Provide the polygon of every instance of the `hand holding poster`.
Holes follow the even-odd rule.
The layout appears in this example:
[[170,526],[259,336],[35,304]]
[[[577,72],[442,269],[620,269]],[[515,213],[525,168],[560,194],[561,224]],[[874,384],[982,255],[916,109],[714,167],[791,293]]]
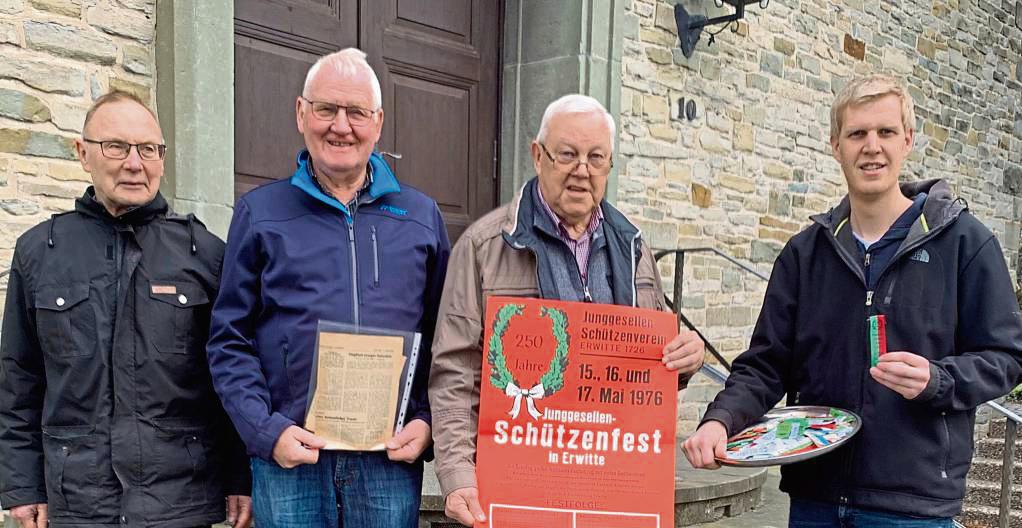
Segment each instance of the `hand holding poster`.
[[667,370],[661,361],[663,346],[677,334],[677,322],[671,313],[609,305],[495,297],[488,299],[476,466],[481,502],[490,520],[477,526],[497,528],[576,528],[613,526],[623,528],[657,528],[673,526],[677,374]]

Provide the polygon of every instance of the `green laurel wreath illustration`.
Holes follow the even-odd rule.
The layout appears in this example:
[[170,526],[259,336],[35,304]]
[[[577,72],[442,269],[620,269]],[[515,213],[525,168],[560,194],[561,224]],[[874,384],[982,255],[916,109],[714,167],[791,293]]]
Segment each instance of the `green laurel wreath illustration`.
[[[568,365],[568,353],[570,337],[567,333],[568,320],[566,314],[561,309],[542,307],[541,315],[550,319],[552,323],[552,332],[557,344],[549,368],[539,380],[544,388],[544,397],[551,395],[564,387],[564,373]],[[504,352],[503,339],[512,318],[523,313],[524,305],[508,304],[499,309],[491,334],[487,359],[492,368],[490,381],[498,390],[505,390],[508,384],[513,382],[517,386],[521,386],[508,369]]]
[[502,307],[498,312],[490,339],[487,359],[492,368],[490,381],[496,388],[503,391],[511,381],[518,385],[508,369],[506,363],[506,358],[503,352],[503,336],[506,332],[511,320],[514,316],[523,314],[524,305],[509,304]]

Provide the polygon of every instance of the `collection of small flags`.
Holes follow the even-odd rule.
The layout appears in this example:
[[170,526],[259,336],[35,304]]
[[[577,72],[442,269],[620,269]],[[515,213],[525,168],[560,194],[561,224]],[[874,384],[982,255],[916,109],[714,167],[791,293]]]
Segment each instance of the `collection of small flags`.
[[811,451],[834,444],[851,435],[855,431],[856,417],[838,409],[831,408],[829,413],[813,413],[805,411],[791,411],[773,414],[769,420],[750,427],[730,439],[727,445],[727,458],[736,461],[746,461],[763,460],[799,454]]

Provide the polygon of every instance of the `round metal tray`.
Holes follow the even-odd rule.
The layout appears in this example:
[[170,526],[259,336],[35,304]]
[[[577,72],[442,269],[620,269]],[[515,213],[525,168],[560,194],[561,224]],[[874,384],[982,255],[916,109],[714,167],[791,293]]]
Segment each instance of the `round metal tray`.
[[846,414],[854,419],[851,433],[832,444],[801,453],[792,454],[775,457],[752,460],[738,460],[727,458],[716,458],[717,462],[723,465],[742,467],[759,467],[788,464],[802,461],[822,455],[840,447],[857,434],[861,427],[862,420],[857,414],[841,408],[822,406],[789,406],[771,410],[757,421],[730,438],[739,436],[748,430],[776,418],[794,417],[795,414],[800,413],[810,417],[818,417],[829,416],[832,409]]

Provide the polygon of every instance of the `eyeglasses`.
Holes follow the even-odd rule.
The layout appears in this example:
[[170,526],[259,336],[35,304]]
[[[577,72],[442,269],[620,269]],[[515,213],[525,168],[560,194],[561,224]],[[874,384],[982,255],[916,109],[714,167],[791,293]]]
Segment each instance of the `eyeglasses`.
[[163,160],[168,146],[161,144],[148,143],[134,144],[116,140],[105,141],[94,140],[83,138],[86,143],[99,144],[103,155],[109,159],[118,160],[126,159],[129,155],[132,147],[136,148],[139,156],[142,160],[149,161]]
[[358,127],[367,125],[372,121],[374,116],[378,110],[370,110],[356,106],[345,106],[327,102],[312,101],[303,97],[301,98],[311,106],[313,116],[322,121],[333,121],[336,117],[339,111],[343,110],[350,125]]
[[598,153],[591,153],[584,159],[580,158],[576,152],[568,150],[562,150],[553,155],[549,152],[543,143],[539,143],[543,151],[551,161],[569,168],[570,171],[574,171],[579,165],[584,164],[591,170],[599,171],[613,167],[613,161],[611,157]]

